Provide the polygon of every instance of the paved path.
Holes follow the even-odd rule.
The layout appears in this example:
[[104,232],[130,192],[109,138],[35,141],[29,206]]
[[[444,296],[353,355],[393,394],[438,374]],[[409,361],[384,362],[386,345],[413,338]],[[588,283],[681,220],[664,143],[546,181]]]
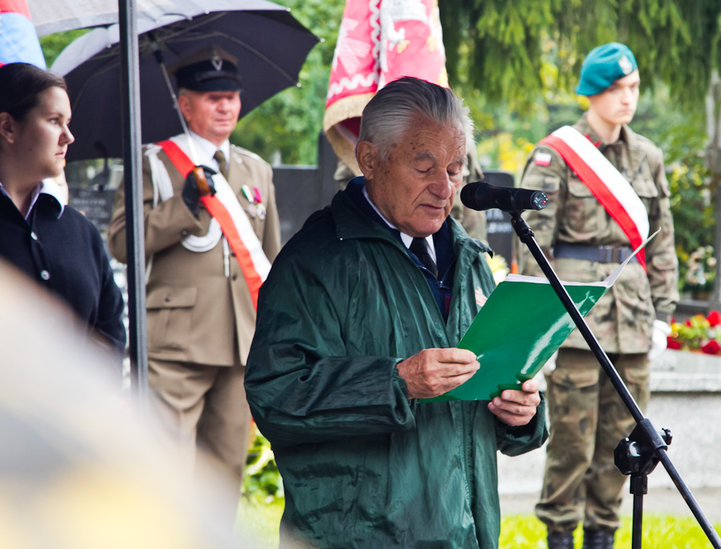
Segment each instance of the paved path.
[[[657,514],[670,514],[678,516],[693,516],[688,506],[679,493],[675,488],[659,487],[652,487],[644,498],[643,503],[644,513]],[[721,488],[703,488],[690,490],[705,515],[712,524],[721,525]],[[501,493],[501,509],[503,514],[532,514],[537,498],[537,494],[505,494]],[[624,499],[622,514],[632,517],[633,509],[633,497],[628,493]]]

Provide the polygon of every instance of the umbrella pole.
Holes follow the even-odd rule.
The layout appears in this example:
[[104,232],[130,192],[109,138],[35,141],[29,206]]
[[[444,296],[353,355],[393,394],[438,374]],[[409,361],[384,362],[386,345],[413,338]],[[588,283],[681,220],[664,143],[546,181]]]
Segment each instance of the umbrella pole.
[[142,195],[141,135],[139,77],[139,52],[135,0],[118,0],[122,87],[121,100],[122,118],[124,175],[128,270],[129,346],[132,382],[140,409],[146,413],[148,408],[148,376],[145,285],[144,226],[144,217]]
[[152,51],[160,67],[163,78],[173,102],[173,107],[178,115],[183,132],[188,138],[188,142],[190,150],[190,157],[196,165],[197,153],[194,142],[191,138],[187,124],[180,110],[177,96],[171,83],[161,49],[153,33],[149,32],[148,34],[150,38]]

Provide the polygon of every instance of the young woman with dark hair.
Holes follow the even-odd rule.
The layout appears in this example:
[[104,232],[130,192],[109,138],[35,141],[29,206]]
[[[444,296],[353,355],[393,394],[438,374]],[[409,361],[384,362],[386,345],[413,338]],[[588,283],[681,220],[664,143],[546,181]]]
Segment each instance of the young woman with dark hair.
[[64,80],[50,72],[25,63],[12,63],[0,67],[0,257],[16,267],[67,304],[75,312],[94,339],[120,353],[124,351],[126,337],[122,317],[124,305],[122,295],[115,283],[101,236],[96,228],[84,215],[62,202],[57,185],[51,180],[62,173],[67,148],[75,140],[69,128],[71,108]]

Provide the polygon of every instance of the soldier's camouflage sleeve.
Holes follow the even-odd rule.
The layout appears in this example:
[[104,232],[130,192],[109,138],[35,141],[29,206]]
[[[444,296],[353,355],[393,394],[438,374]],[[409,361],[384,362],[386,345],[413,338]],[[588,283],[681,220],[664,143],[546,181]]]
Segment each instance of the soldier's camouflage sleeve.
[[[544,191],[548,196],[548,206],[542,210],[529,210],[522,215],[534,233],[537,242],[548,258],[552,259],[550,250],[556,238],[558,231],[559,218],[563,213],[565,204],[568,173],[569,168],[557,152],[548,146],[540,145],[534,149],[525,166],[520,185],[523,188]],[[534,276],[544,276],[525,244],[516,239],[519,273]]]
[[670,207],[670,189],[665,174],[662,150],[648,142],[645,147],[649,162],[658,191],[658,199],[650,203],[649,212],[650,235],[660,228],[659,234],[649,242],[646,249],[647,267],[647,274],[650,285],[653,304],[656,312],[657,318],[669,322],[679,298],[678,291],[678,276],[673,223]]

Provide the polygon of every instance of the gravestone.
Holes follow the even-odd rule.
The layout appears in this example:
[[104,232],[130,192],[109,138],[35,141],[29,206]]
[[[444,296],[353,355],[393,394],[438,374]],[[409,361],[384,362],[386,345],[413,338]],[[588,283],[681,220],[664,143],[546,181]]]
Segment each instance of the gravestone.
[[[488,243],[495,253],[500,254],[506,261],[510,267],[513,257],[513,242],[515,233],[511,223],[511,218],[509,214],[499,209],[494,208],[486,211],[487,229],[487,235]],[[484,170],[484,177],[486,182],[491,185],[510,188],[514,187],[514,179],[512,174],[508,172],[496,170]]]

